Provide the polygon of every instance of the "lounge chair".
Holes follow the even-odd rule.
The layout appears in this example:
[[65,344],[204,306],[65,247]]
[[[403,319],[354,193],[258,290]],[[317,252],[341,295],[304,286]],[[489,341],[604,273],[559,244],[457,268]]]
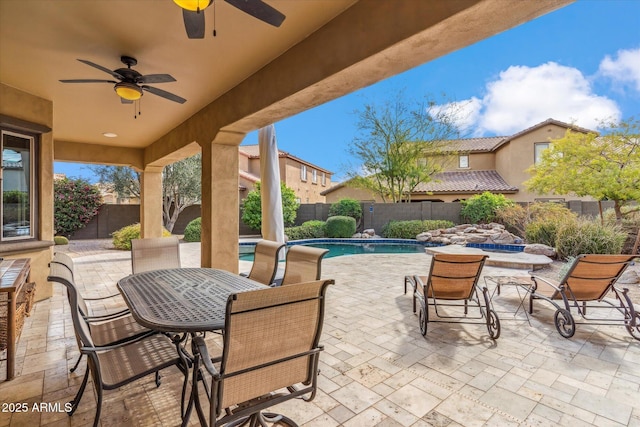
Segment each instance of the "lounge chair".
[[109,390],[118,388],[150,374],[156,374],[156,386],[160,385],[158,371],[176,364],[186,376],[187,369],[183,366],[176,347],[172,341],[164,335],[154,333],[142,335],[130,340],[109,345],[99,346],[94,339],[94,330],[80,313],[78,302],[78,294],[75,290],[71,271],[62,264],[51,262],[50,267],[50,273],[47,279],[64,285],[67,289],[75,334],[79,344],[81,353],[87,355],[89,359],[86,372],[78,392],[71,402],[71,410],[67,412],[70,417],[75,412],[83,395],[91,372],[93,383],[97,396],[97,406],[93,426],[98,427],[104,390]]
[[297,283],[307,282],[320,279],[321,275],[321,265],[323,257],[330,251],[324,249],[301,245],[294,245],[289,248],[286,256],[285,271],[280,285],[287,285]]
[[181,267],[179,244],[179,240],[175,235],[169,237],[136,239],[132,239],[131,244],[131,251],[132,271],[134,274],[148,271]]
[[[582,318],[584,323],[600,325],[620,324],[625,326],[632,337],[640,341],[640,314],[634,306],[628,294],[628,288],[621,289],[614,285],[619,278],[637,255],[606,255],[584,254],[577,257],[563,278],[557,283],[547,279],[532,275],[533,285],[530,293],[529,306],[529,312],[533,314],[533,301],[539,299],[551,303],[556,309],[554,321],[557,330],[562,337],[569,338],[575,334],[576,324],[572,310]],[[607,309],[609,315],[612,308],[618,311],[621,316],[617,318],[594,316],[592,310]]]
[[[420,302],[419,321],[421,333],[426,337],[428,322],[465,323],[485,323],[491,338],[496,340],[500,334],[500,324],[498,316],[492,307],[487,288],[478,286],[478,281],[487,255],[438,254],[433,256],[428,276],[414,276],[413,280],[409,282],[414,286],[414,313],[416,309],[416,300]],[[436,319],[429,319],[429,305],[434,308]],[[479,312],[476,316],[469,315],[469,306],[476,308]],[[438,308],[442,309],[448,306],[451,314],[440,313]]]
[[[56,253],[50,264],[58,265],[66,269],[69,275],[67,282],[67,296],[70,303],[72,299],[76,300],[80,314],[88,323],[92,333],[94,343],[99,346],[121,343],[138,337],[144,335],[153,333],[150,330],[139,325],[131,315],[128,309],[124,309],[100,315],[94,315],[90,314],[86,301],[102,301],[117,297],[122,297],[119,293],[99,298],[85,298],[79,293],[75,284],[74,269],[73,260],[67,255],[63,253]],[[82,352],[69,372],[74,372],[77,368],[83,356]],[[58,281],[54,279],[51,281]]]
[[251,271],[247,274],[241,274],[253,280],[268,286],[273,285],[278,267],[280,250],[285,247],[286,244],[267,240],[259,240],[256,245],[254,255],[254,259]]
[[[239,425],[264,426],[265,421],[297,426],[292,420],[282,415],[263,413],[265,409],[294,398],[302,398],[306,401],[312,400],[316,395],[319,353],[324,349],[319,343],[323,321],[326,288],[334,282],[330,280],[320,280],[291,286],[276,287],[239,293],[230,296],[227,306],[222,355],[212,360],[203,337],[195,337],[195,367],[201,362],[210,376],[210,383],[206,384],[210,401],[210,426],[220,426],[237,421]],[[203,369],[202,376],[207,377]]]

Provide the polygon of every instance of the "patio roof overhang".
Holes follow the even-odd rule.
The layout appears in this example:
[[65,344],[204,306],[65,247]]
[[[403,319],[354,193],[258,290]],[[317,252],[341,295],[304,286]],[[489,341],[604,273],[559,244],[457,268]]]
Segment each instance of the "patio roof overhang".
[[[288,16],[280,28],[269,27],[223,2],[217,2],[217,37],[212,37],[213,14],[205,10],[207,25],[205,40],[187,40],[179,9],[173,2],[116,0],[99,2],[24,0],[17,2],[0,2],[0,83],[53,103],[53,160],[62,161],[130,165],[144,172],[141,217],[144,235],[159,235],[161,219],[160,173],[164,165],[198,152],[203,152],[203,237],[202,264],[237,270],[237,210],[228,208],[237,205],[237,148],[246,133],[344,95],[528,21],[572,2],[568,0],[523,1],[519,0],[360,0],[313,0],[301,1],[271,0],[267,2]],[[156,86],[186,98],[186,104],[177,104],[147,93],[141,101],[141,116],[134,120],[134,106],[122,105],[108,84],[64,85],[59,79],[106,78],[110,76],[75,60],[85,59],[112,69],[120,68],[119,56],[130,55],[139,61],[135,68],[143,74],[170,73],[178,81]],[[0,113],[12,115],[12,106],[0,101]],[[105,139],[103,132],[115,132],[119,138]]]

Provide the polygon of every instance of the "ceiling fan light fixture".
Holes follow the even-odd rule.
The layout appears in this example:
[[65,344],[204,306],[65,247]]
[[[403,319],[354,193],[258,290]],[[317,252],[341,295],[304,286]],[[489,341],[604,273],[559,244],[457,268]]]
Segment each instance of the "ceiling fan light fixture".
[[178,6],[184,9],[191,11],[200,11],[205,9],[211,4],[211,0],[173,0]]
[[126,100],[133,101],[140,99],[143,94],[142,89],[135,84],[127,82],[119,82],[113,87],[118,96]]

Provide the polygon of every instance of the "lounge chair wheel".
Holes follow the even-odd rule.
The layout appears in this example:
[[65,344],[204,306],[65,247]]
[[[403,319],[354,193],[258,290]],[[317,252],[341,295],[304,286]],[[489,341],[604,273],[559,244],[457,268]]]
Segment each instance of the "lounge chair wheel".
[[558,309],[555,314],[554,319],[556,328],[560,335],[565,338],[570,338],[574,335],[575,331],[575,323],[573,317],[569,311],[565,309]]
[[420,310],[418,314],[419,318],[419,322],[420,330],[423,336],[426,336],[427,331],[428,315],[428,308],[424,305],[422,305]]
[[499,338],[501,329],[499,319],[496,312],[492,309],[489,309],[487,313],[487,326],[490,337],[495,340],[495,339]]
[[632,325],[630,319],[625,325],[628,331],[631,335],[631,336],[637,340],[640,340],[640,313],[635,313],[635,326]]

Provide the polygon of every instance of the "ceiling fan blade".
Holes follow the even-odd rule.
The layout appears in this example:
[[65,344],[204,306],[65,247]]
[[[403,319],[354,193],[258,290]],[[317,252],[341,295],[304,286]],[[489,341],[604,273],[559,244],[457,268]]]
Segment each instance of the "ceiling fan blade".
[[104,67],[87,60],[80,59],[76,59],[79,61],[85,64],[93,67],[111,75],[113,77],[117,79],[122,80],[124,77],[117,73]]
[[65,80],[59,80],[60,82],[67,83],[108,83],[115,84],[118,82],[108,80],[90,79],[67,79]]
[[248,14],[264,22],[276,27],[279,27],[285,19],[285,15],[261,0],[224,0],[228,3]]
[[171,93],[154,87],[144,85],[140,87],[146,91],[169,100],[182,104],[187,100],[183,98]]
[[204,11],[200,10],[199,12],[183,9],[183,18],[186,31],[189,39],[200,39],[204,38],[205,30],[205,22]]
[[145,75],[140,77],[137,81],[139,83],[151,83],[155,84],[156,83],[175,82],[177,80],[169,74],[151,74],[149,75]]

